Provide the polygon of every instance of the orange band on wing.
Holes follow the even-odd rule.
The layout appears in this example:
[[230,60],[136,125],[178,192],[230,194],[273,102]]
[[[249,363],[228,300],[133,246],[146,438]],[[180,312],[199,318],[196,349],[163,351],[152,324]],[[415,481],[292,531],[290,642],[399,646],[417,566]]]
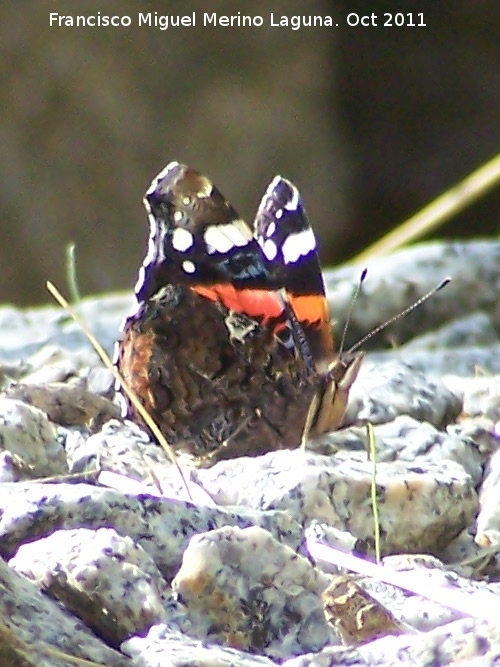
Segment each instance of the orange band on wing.
[[289,293],[289,297],[290,303],[297,318],[301,322],[308,322],[311,326],[322,327],[324,322],[329,326],[330,319],[328,303],[324,295],[295,296]]
[[284,309],[283,304],[276,292],[256,289],[237,289],[230,284],[215,284],[210,286],[194,286],[190,288],[198,294],[213,301],[219,301],[232,311],[245,314],[251,317],[257,317],[262,318],[262,324],[266,325],[270,319],[282,317]]
[[333,339],[330,320],[330,313],[327,300],[323,294],[300,296],[295,296],[289,293],[288,295],[291,306],[298,321],[302,324],[304,328],[311,327],[320,330],[325,354],[333,353]]

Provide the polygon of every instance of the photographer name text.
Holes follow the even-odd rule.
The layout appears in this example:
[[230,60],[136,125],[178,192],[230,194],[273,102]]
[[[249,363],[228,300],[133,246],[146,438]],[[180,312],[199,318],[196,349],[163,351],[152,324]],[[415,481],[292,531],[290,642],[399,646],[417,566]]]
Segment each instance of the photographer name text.
[[266,17],[259,15],[244,15],[239,12],[233,15],[220,15],[214,12],[205,12],[199,15],[195,12],[184,15],[163,15],[156,12],[140,13],[134,18],[128,15],[106,15],[99,12],[93,15],[67,15],[51,12],[49,16],[49,27],[61,27],[94,28],[109,27],[126,28],[135,25],[141,27],[156,28],[163,31],[172,28],[207,27],[258,28],[263,26],[288,28],[292,30],[298,30],[302,28],[332,28],[341,26],[354,27],[425,27],[424,14],[412,12],[393,12],[361,14],[353,12],[349,13],[340,21],[332,16],[316,15],[282,15],[271,13]]

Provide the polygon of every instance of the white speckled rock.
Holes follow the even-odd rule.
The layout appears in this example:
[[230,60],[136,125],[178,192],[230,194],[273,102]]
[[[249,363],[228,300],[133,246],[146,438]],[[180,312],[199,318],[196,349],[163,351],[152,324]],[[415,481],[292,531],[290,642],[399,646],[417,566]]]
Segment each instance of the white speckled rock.
[[111,471],[155,486],[166,477],[178,475],[177,471],[172,469],[172,463],[163,449],[151,440],[149,436],[138,426],[129,422],[121,423],[116,420],[111,420],[105,424],[99,432],[84,440],[79,441],[71,451],[71,470],[80,472],[94,469],[98,460],[100,471]]
[[181,567],[172,583],[172,587],[186,605],[195,631],[199,638],[207,637],[212,641],[234,648],[246,649],[276,659],[322,648],[325,644],[338,642],[324,620],[320,595],[329,580],[310,565],[308,560],[299,556],[290,548],[280,544],[265,530],[255,526],[245,529],[227,527],[192,538],[184,553]]
[[[391,585],[372,578],[364,577],[360,579],[367,591],[389,608],[399,621],[419,632],[425,632],[463,617],[460,612],[443,606],[423,596],[413,594]],[[383,558],[383,565],[393,570],[407,573],[408,582],[412,579],[414,573],[419,576],[428,572],[430,581],[440,586],[454,588],[461,587],[466,592],[469,581],[462,579],[458,582],[455,573],[446,571],[442,563],[437,558],[427,555],[395,555]]]
[[77,379],[76,381],[62,382],[53,382],[46,384],[31,384],[19,383],[8,388],[5,393],[6,397],[20,400],[24,403],[35,407],[43,411],[51,421],[57,424],[68,426],[79,426],[83,427],[93,425],[97,423],[101,424],[113,417],[119,416],[119,408],[108,399],[90,392],[86,387],[84,381]]
[[16,555],[9,563],[15,570],[37,583],[43,590],[63,604],[113,647],[118,647],[122,641],[136,634],[144,634],[153,624],[166,620],[162,599],[168,587],[150,556],[129,537],[122,537],[109,527],[96,530],[82,529],[57,531],[45,538],[21,546]]
[[[392,421],[374,426],[374,434],[377,462],[404,461],[410,463],[430,461],[438,463],[444,460],[451,460],[461,464],[476,484],[481,480],[485,461],[491,453],[491,438],[485,443],[484,433],[475,422],[474,428],[465,428],[461,423],[445,433],[427,422],[419,421],[406,415],[401,415]],[[318,453],[332,456],[339,451],[350,451],[367,452],[367,432],[365,427],[351,427],[323,437],[321,442],[309,445]]]
[[[304,533],[306,541],[311,540],[325,542],[331,547],[345,553],[354,554],[358,556],[367,556],[374,561],[375,555],[373,544],[373,540],[362,540],[355,537],[347,531],[340,530],[330,525],[313,520],[305,529]],[[339,574],[340,570],[337,565],[319,557],[315,557],[314,561],[317,567],[322,571],[328,574]]]
[[[285,509],[307,525],[313,519],[350,532],[362,541],[373,537],[373,518],[370,495],[373,466],[365,454],[340,452],[334,457],[320,456],[299,450],[273,452],[257,459],[243,458],[217,464],[211,469],[199,471],[199,479],[219,504],[241,504],[262,509]],[[472,480],[460,465],[450,461],[413,463],[397,462],[377,464],[377,489],[383,548],[384,553],[435,551],[447,545],[474,517],[477,507],[477,498]]]
[[442,326],[413,338],[400,347],[405,353],[414,351],[437,350],[444,347],[451,349],[469,347],[496,345],[498,341],[498,335],[495,328],[494,319],[489,313],[481,312],[473,312],[447,322]]
[[140,667],[277,667],[277,663],[265,657],[203,641],[197,640],[170,627],[161,624],[152,627],[146,637],[134,637],[122,644],[121,649],[124,653],[138,660]]
[[71,353],[67,350],[55,345],[49,345],[44,347],[28,357],[27,362],[30,369],[29,373],[23,377],[23,382],[27,384],[39,384],[55,382],[63,382],[78,375],[78,371],[92,363],[96,362],[95,352],[83,350]]
[[[64,371],[66,363],[65,359],[69,360],[69,371],[73,374],[76,360],[76,367],[81,368],[83,363],[88,366],[97,363],[97,356],[87,339],[78,326],[62,309],[55,305],[51,305],[23,310],[9,306],[0,306],[0,359],[7,362],[20,359],[30,360],[31,355],[38,355],[32,358],[32,371],[44,368],[50,368],[52,364],[47,358],[47,354]],[[93,296],[83,299],[76,310],[86,322],[92,322],[92,332],[111,355],[120,322],[133,306],[134,300],[131,293],[97,297]],[[60,380],[57,369],[51,379]],[[42,362],[41,357],[46,357]]]
[[500,374],[500,345],[497,343],[486,346],[459,346],[451,348],[439,347],[429,350],[406,350],[404,345],[396,350],[372,351],[367,356],[371,363],[377,366],[396,361],[405,364],[415,370],[423,373],[430,378],[441,378],[448,374],[464,377],[472,377],[479,369],[494,376]]
[[498,342],[498,335],[495,328],[494,321],[490,313],[480,312],[473,312],[462,317],[458,317],[431,331],[414,337],[400,348],[405,354],[417,351],[430,351],[445,347],[450,349],[483,346],[495,346]]
[[[75,656],[109,667],[136,667],[129,659],[113,650],[98,638],[78,619],[56,602],[40,592],[36,586],[15,571],[0,558],[0,616],[2,623],[11,632],[12,640],[26,646],[27,656],[34,659],[37,667],[68,667],[76,662],[65,655]],[[2,663],[2,667],[15,667],[25,664],[19,658],[18,662]],[[7,643],[6,634],[2,633],[2,655],[6,655]]]
[[[67,473],[68,469],[64,449],[58,441],[56,432],[44,413],[17,400],[0,397],[0,449],[2,482],[49,476]],[[13,465],[8,465],[9,460]]]
[[[447,428],[447,432],[457,437],[465,443],[469,443],[476,448],[479,455],[483,463],[488,461],[492,454],[496,452],[500,445],[500,433],[495,423],[490,418],[478,416],[472,418],[464,417],[456,424],[450,424]],[[484,475],[484,468],[483,473],[482,478]]]
[[374,365],[368,358],[363,364],[357,379],[351,390],[349,404],[344,420],[345,425],[365,423],[379,424],[390,421],[399,415],[408,415],[416,419],[428,422],[436,426],[441,426],[452,420],[459,414],[461,407],[460,397],[456,396],[438,378],[430,377],[406,364],[396,361]]

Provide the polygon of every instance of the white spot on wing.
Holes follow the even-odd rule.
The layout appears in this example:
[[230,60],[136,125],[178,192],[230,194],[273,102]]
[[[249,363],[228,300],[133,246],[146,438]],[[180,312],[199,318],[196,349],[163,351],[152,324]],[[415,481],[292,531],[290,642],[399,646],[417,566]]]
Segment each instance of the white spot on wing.
[[265,236],[268,238],[272,237],[274,235],[276,231],[276,224],[273,222],[271,222],[268,226],[266,232],[265,231]]
[[183,219],[183,215],[182,211],[178,210],[176,210],[173,215],[173,217],[174,221],[178,223]]
[[284,263],[288,264],[296,262],[301,256],[305,256],[316,249],[316,244],[315,237],[311,228],[306,229],[297,233],[289,235],[284,242],[281,249],[282,251]]
[[211,225],[206,228],[204,232],[204,239],[207,246],[207,251],[211,254],[217,252],[223,254],[228,252],[235,247],[243,247],[248,244],[252,236],[250,229],[243,220],[236,220],[231,223],[223,225]]
[[227,235],[232,241],[235,246],[240,247],[244,247],[252,239],[252,233],[246,222],[240,219],[238,219],[227,225],[222,225],[223,229],[223,233]]
[[269,261],[273,261],[276,258],[278,250],[275,242],[268,238],[262,245],[262,249],[264,254]]
[[275,213],[275,218],[279,220],[283,215],[283,209],[277,209]]
[[194,263],[191,261],[187,260],[182,263],[182,267],[185,272],[191,274],[192,274],[196,271],[196,267]]
[[194,238],[192,234],[187,230],[183,228],[179,227],[179,228],[174,229],[172,236],[172,247],[177,251],[181,252],[185,252],[194,245]]

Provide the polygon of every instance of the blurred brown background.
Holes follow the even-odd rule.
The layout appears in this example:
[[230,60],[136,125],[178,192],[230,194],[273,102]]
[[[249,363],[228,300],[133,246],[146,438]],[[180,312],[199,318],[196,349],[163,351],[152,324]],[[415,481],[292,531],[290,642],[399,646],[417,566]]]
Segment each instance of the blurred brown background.
[[[499,147],[498,99],[500,94],[499,45],[500,4],[494,0],[404,3],[403,12],[424,12],[427,28],[346,27],[345,18],[354,8],[346,2],[276,0],[266,3],[223,0],[172,2],[125,0],[62,2],[45,0],[9,1],[0,4],[0,62],[3,99],[0,120],[0,141],[3,151],[0,187],[0,259],[1,263],[0,300],[26,304],[50,301],[43,284],[51,278],[65,291],[65,245],[76,242],[78,278],[82,293],[131,288],[146,245],[147,231],[141,198],[153,175],[173,158],[207,172],[244,217],[251,220],[266,184],[276,172],[290,177],[300,187],[311,218],[321,238],[323,262],[341,262],[495,154]],[[260,15],[330,14],[340,22],[340,28],[202,28],[203,11]],[[497,232],[500,197],[496,191],[452,221],[439,234],[468,236]],[[119,14],[133,17],[131,28],[49,28],[49,12],[64,14]],[[197,28],[137,28],[137,13],[184,14],[197,11]],[[385,2],[357,2],[355,12],[383,15]]]

